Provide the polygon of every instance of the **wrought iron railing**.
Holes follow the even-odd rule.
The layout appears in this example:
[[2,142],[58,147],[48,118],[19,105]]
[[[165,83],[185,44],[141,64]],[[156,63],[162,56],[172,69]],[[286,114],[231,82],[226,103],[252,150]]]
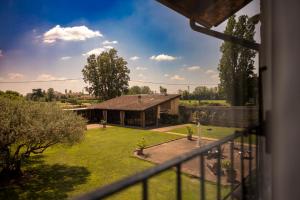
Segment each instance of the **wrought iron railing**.
[[[249,129],[242,131],[237,131],[231,135],[223,138],[215,142],[210,143],[204,146],[170,160],[151,168],[101,188],[76,198],[78,200],[96,200],[106,198],[137,184],[141,183],[142,187],[141,199],[146,200],[149,198],[148,189],[148,182],[150,178],[167,170],[174,168],[176,172],[176,196],[177,200],[182,200],[182,167],[183,163],[198,157],[200,158],[199,168],[200,193],[199,195],[201,200],[206,200],[205,185],[205,158],[212,149],[217,149],[219,153],[217,157],[217,168],[216,189],[217,193],[215,197],[219,200],[224,199],[257,199],[258,192],[257,188],[258,176],[255,175],[259,167],[258,156],[259,158],[258,149],[258,142],[259,138],[257,135],[257,128],[253,129]],[[221,146],[229,142],[230,150],[230,154],[231,170],[234,170],[234,155],[235,147],[239,145],[240,161],[240,180],[238,184],[231,180],[230,192],[226,195],[222,197],[221,192]],[[245,158],[244,154],[245,150],[245,146],[248,146],[248,155],[250,158],[248,164],[248,175],[245,177],[245,167],[244,162]],[[255,158],[255,168],[253,165],[251,157]],[[252,135],[256,135],[255,139],[255,143],[253,143]],[[245,145],[245,137],[249,141]],[[253,148],[255,148],[255,156],[253,156]],[[241,141],[236,141],[239,137]]]

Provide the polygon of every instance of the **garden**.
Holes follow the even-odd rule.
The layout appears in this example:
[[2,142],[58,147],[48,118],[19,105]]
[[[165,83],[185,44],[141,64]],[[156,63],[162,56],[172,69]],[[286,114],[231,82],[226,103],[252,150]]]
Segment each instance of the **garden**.
[[[158,144],[174,139],[181,138],[182,136],[137,129],[118,127],[109,127],[104,129],[102,128],[91,129],[86,131],[84,140],[80,143],[72,146],[61,145],[50,147],[41,155],[33,156],[24,164],[22,169],[24,173],[23,177],[18,180],[13,180],[8,184],[1,187],[0,199],[68,199],[93,190],[99,187],[106,185],[135,173],[153,166],[150,162],[144,161],[137,158],[132,154],[143,137],[147,146]],[[176,178],[175,171],[170,170],[150,179],[149,185],[149,193],[151,199],[174,199],[176,194]],[[183,195],[184,199],[195,199],[199,197],[199,180],[186,175],[182,175],[183,187]],[[111,199],[139,199],[141,192],[141,188],[138,184],[112,197]],[[216,194],[216,188],[215,184],[207,181],[206,185],[207,195],[207,199],[214,199]],[[223,187],[224,194],[230,189]]]

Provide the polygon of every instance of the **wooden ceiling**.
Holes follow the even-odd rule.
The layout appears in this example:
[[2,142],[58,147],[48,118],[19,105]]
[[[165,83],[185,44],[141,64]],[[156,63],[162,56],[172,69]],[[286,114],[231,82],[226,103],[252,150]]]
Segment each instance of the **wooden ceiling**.
[[205,27],[210,28],[218,25],[235,13],[246,5],[253,0],[156,0],[159,2],[181,14],[188,18],[193,20]]

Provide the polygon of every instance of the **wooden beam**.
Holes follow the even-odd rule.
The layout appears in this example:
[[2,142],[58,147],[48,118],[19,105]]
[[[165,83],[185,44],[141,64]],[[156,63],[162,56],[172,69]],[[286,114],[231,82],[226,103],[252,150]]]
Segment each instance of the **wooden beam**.
[[121,126],[125,126],[125,111],[120,111],[120,124]]
[[141,125],[142,128],[145,128],[145,111],[141,111],[140,113]]
[[194,20],[190,20],[190,24],[191,28],[195,31],[198,32],[214,37],[222,40],[227,41],[238,44],[244,47],[258,51],[259,51],[260,47],[260,44],[245,39],[234,37],[236,36],[229,35],[216,31],[210,29],[197,25],[195,21]]
[[103,110],[102,112],[103,116],[103,121],[104,119],[107,123],[107,110]]

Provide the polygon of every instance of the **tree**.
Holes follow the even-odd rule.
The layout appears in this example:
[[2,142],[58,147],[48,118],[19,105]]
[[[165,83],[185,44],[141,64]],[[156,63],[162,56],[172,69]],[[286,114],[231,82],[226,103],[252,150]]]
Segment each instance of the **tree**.
[[23,99],[23,96],[19,93],[15,91],[9,90],[8,90],[4,92],[0,90],[0,97],[3,97],[11,99]]
[[137,94],[141,94],[141,88],[138,86],[133,86],[129,88],[128,93],[128,94],[132,95]]
[[141,89],[141,94],[153,94],[153,92],[150,88],[149,86],[142,86]]
[[111,49],[108,51],[102,52],[99,56],[91,55],[87,58],[87,63],[82,71],[84,81],[90,85],[85,89],[91,94],[93,94],[100,99],[105,100],[113,98],[127,92],[128,90],[128,81],[130,80],[129,76],[130,70],[126,67],[127,63],[122,57],[118,57],[116,49]]
[[43,90],[40,88],[36,88],[38,89],[32,89],[31,98],[30,96],[31,100],[36,101],[38,101],[45,96]]
[[[219,72],[220,82],[220,90],[223,94],[228,102],[232,105],[236,106],[240,105],[244,105],[255,99],[256,90],[257,76],[254,72],[254,60],[256,52],[255,51],[227,41],[225,41],[222,45],[220,49],[222,53],[218,69],[220,73]],[[224,34],[232,35],[236,37],[246,39],[250,41],[254,41],[255,27],[255,23],[257,23],[256,16],[254,18],[250,18],[244,14],[238,18],[238,21],[235,20],[235,16],[229,18]]]
[[22,162],[29,158],[31,154],[38,154],[42,153],[51,146],[58,144],[67,144],[71,145],[78,142],[83,138],[83,134],[86,127],[84,119],[73,112],[64,111],[54,104],[28,101],[22,100],[13,100],[6,98],[0,98],[0,153],[0,163],[2,163],[2,170],[0,173],[1,178],[8,178],[17,177],[22,174],[21,167]]
[[47,91],[47,101],[51,101],[49,102],[53,101],[53,100],[55,97],[54,89],[53,88],[49,88]]
[[165,88],[161,86],[160,87],[160,94],[162,94],[166,95],[167,93],[167,88]]
[[128,94],[132,95],[137,94],[153,94],[153,93],[150,88],[149,86],[140,86],[142,87],[138,86],[133,86],[129,88],[128,93]]

